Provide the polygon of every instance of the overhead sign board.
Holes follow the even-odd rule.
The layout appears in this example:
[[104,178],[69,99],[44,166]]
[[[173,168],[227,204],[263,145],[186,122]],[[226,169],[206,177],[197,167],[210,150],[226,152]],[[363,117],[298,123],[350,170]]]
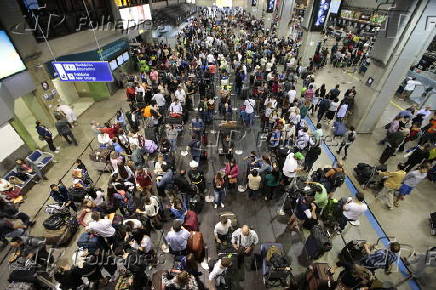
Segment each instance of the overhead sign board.
[[68,82],[112,82],[113,78],[111,70],[109,65],[107,61],[62,61],[58,62],[53,62],[53,66],[54,66],[58,74],[61,81]]

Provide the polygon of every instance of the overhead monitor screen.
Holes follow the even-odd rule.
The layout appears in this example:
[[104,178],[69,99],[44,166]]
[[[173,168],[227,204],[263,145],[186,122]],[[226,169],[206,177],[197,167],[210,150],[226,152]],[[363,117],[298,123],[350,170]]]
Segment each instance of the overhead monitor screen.
[[123,29],[125,30],[138,24],[136,22],[133,18],[130,13],[130,8],[125,8],[123,9],[119,9],[120,14],[123,22]]
[[330,0],[318,0],[318,2],[314,4],[313,15],[313,21],[312,30],[322,30],[324,26],[329,10],[330,6]]
[[129,54],[130,53],[126,52],[122,55],[123,57],[124,62],[127,62],[129,59]]
[[0,66],[0,79],[8,77],[16,73],[26,70],[26,66],[25,66],[11,41],[10,41],[9,37],[5,31],[0,30],[0,59],[2,60],[2,64]]
[[221,8],[226,7],[232,7],[232,0],[216,0],[216,6]]
[[123,55],[121,55],[117,57],[117,61],[119,67],[120,66],[124,63],[124,60]]
[[338,14],[340,8],[341,2],[341,0],[332,0],[330,4],[330,13],[337,14]]
[[109,64],[111,68],[112,71],[116,70],[118,67],[117,60],[113,60],[109,62]]
[[[152,20],[151,10],[150,9],[150,5],[148,4],[144,4],[146,5],[142,5],[142,9],[144,14],[144,21],[148,20]],[[195,3],[195,0],[192,0],[191,3]]]

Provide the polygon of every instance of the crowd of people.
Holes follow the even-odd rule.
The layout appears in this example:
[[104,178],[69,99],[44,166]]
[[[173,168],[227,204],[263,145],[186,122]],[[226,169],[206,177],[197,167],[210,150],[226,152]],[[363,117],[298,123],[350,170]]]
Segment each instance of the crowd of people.
[[[50,197],[54,202],[71,211],[84,231],[79,238],[75,264],[58,266],[55,277],[62,289],[77,289],[86,280],[96,283],[124,283],[128,289],[142,289],[155,282],[146,274],[148,267],[157,267],[158,250],[151,237],[153,231],[165,230],[163,251],[174,255],[175,266],[157,279],[169,289],[203,289],[200,265],[205,256],[204,240],[199,225],[200,213],[211,183],[214,209],[227,207],[226,196],[243,188],[253,201],[278,199],[286,195],[291,207],[288,229],[292,231],[310,230],[317,224],[332,224],[335,231],[342,231],[350,223],[356,225],[361,215],[368,209],[363,192],[358,192],[355,198],[338,199],[337,192],[347,178],[344,165],[349,149],[357,138],[356,129],[347,125],[347,117],[352,110],[357,92],[355,87],[344,89],[339,84],[332,88],[316,82],[315,71],[327,64],[329,52],[321,41],[307,67],[298,56],[299,39],[278,38],[274,25],[270,31],[264,30],[263,23],[242,10],[228,10],[216,13],[220,17],[211,17],[206,10],[202,12],[180,31],[175,48],[162,44],[144,44],[133,50],[139,72],[127,77],[125,83],[128,109],[118,111],[113,121],[103,124],[95,122],[91,125],[101,146],[90,159],[105,164],[111,173],[106,187],[97,188],[83,162],[78,159],[72,171],[70,184],[50,184]],[[398,171],[377,172],[385,178],[381,195],[386,196],[389,209],[397,205],[434,169],[436,116],[427,108],[418,111],[413,105],[387,125],[386,148],[379,160],[384,165],[395,152],[413,148],[405,162],[398,165]],[[236,262],[226,255],[217,259],[209,266],[209,280],[211,287],[227,285],[228,281],[224,274],[236,264],[240,269],[252,255],[260,239],[254,228],[244,224],[239,226],[226,216],[221,215],[212,232],[218,246],[227,246],[238,254]],[[208,180],[202,166],[208,157],[206,129],[219,117],[223,117],[225,123],[238,122],[248,131],[259,126],[267,141],[261,153],[253,151],[238,164],[235,154],[236,145],[231,135],[222,136],[222,168]],[[344,268],[337,282],[346,287],[366,287],[369,283],[366,270],[389,269],[399,259],[399,243],[392,243],[388,249],[374,250],[366,243],[364,259],[357,261],[340,261],[336,266]],[[19,248],[17,260],[37,251],[45,252],[45,242],[29,238],[24,230],[33,224],[29,217],[1,201],[1,239],[15,248]],[[351,65],[365,62],[369,44],[358,39],[346,37],[339,40],[331,50],[330,62],[337,67],[344,63]],[[337,160],[331,168],[313,168],[322,151],[321,146],[330,131],[341,140],[337,149]],[[69,144],[79,145],[71,130],[76,120],[64,110],[56,116],[56,128]],[[48,143],[50,150],[57,152],[50,130],[38,122],[36,128],[40,138]],[[101,251],[119,263],[108,265],[94,263]],[[189,168],[176,162],[178,154],[190,157]],[[128,263],[132,257],[142,257],[147,263]],[[180,145],[185,135],[190,136],[187,149]],[[13,225],[12,219],[22,219],[23,225]],[[297,93],[296,87],[299,80],[304,84]],[[234,87],[229,86],[229,79],[234,79]],[[232,109],[239,107],[239,114],[234,114]],[[44,264],[51,260],[43,254]],[[418,139],[418,146],[410,145]]]

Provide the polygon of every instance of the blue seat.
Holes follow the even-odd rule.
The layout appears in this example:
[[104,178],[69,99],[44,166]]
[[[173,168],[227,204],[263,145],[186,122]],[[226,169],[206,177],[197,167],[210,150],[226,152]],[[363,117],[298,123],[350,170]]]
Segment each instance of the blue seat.
[[26,157],[26,161],[30,164],[36,166],[40,169],[44,169],[53,161],[54,157],[51,153],[38,150],[33,151],[30,155]]

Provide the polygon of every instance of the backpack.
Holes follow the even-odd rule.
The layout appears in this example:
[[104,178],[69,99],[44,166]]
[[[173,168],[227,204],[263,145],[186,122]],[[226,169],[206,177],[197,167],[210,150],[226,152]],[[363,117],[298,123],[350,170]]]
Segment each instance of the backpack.
[[43,225],[45,229],[50,230],[59,230],[62,226],[66,224],[67,220],[67,218],[71,215],[64,213],[54,213],[54,214],[45,220],[44,219]]
[[331,178],[331,185],[334,187],[339,187],[344,183],[345,179],[346,176],[345,176],[344,172],[339,172],[337,171]]
[[279,247],[272,245],[274,246],[272,246],[267,250],[266,257],[266,261],[269,262],[270,262],[274,254],[282,255],[282,249],[279,248]]

